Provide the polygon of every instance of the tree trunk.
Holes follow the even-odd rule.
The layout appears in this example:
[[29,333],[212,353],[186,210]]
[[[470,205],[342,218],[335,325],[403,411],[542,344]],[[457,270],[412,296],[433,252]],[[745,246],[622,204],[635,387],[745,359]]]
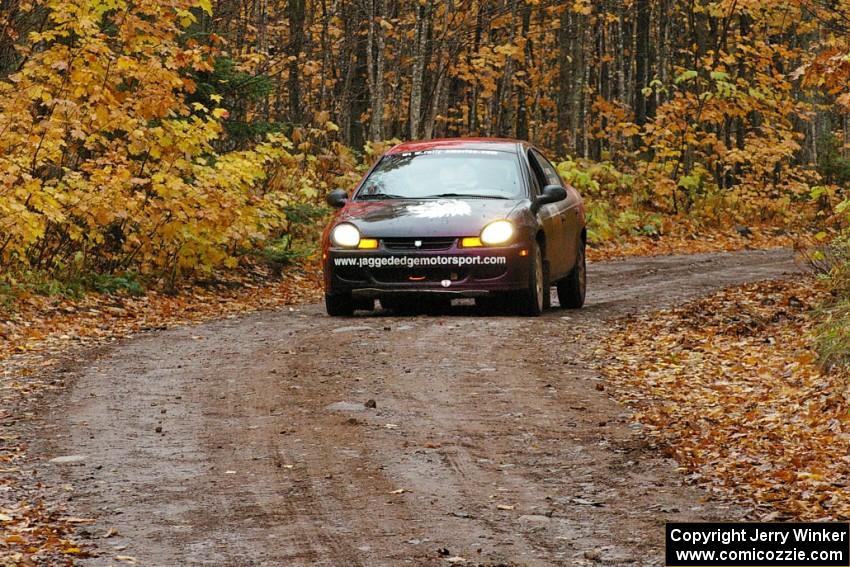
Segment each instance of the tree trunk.
[[635,123],[642,126],[646,121],[647,115],[647,98],[642,91],[648,84],[650,29],[650,6],[648,0],[635,0],[636,20],[636,30],[637,34],[636,41],[635,61],[634,100]]
[[[471,94],[468,111],[469,113],[469,130],[470,134],[478,134],[480,129],[478,113],[479,93],[479,84],[477,80],[473,80],[471,87]],[[467,64],[472,68],[472,58],[479,52],[482,35],[482,24],[481,7],[479,3],[476,12],[476,17],[473,49],[467,54]]]
[[414,40],[414,52],[411,85],[409,121],[410,139],[418,139],[420,134],[421,110],[423,87],[423,78],[426,61],[426,54],[428,38],[428,20],[430,16],[431,4],[421,5],[417,7],[416,14]]
[[301,99],[299,63],[304,41],[305,0],[289,0],[287,10],[291,40],[291,54],[292,59],[289,64],[288,88],[289,96],[289,111],[291,123],[299,124],[303,122],[302,106]]
[[386,12],[386,0],[368,0],[369,10],[369,20],[367,45],[368,84],[370,95],[371,116],[369,134],[370,141],[382,141],[384,137],[383,119],[384,103],[384,49],[385,45],[383,28],[381,24],[382,19]]
[[438,69],[437,73],[436,82],[433,92],[431,103],[424,125],[423,132],[423,137],[430,140],[434,135],[436,118],[439,112],[440,104],[440,98],[443,92],[446,79],[446,69]]
[[843,136],[842,157],[846,159],[850,158],[850,115],[845,115],[843,118]]
[[525,73],[520,80],[516,81],[516,95],[517,117],[514,137],[524,140],[528,138],[528,120],[527,91],[526,87],[530,76],[530,70],[532,59],[532,41],[529,35],[529,31],[533,4],[527,3],[523,6],[521,34],[526,41],[524,51],[525,51],[524,64]]
[[560,17],[560,28],[558,33],[559,65],[558,71],[557,110],[557,125],[556,146],[560,152],[570,153],[570,148],[573,107],[572,103],[574,84],[573,80],[574,61],[572,57],[572,44],[575,40],[571,27],[572,19],[572,11],[565,5]]
[[[514,107],[511,103],[511,98],[513,98],[513,90],[512,86],[515,63],[514,57],[507,55],[500,90],[500,96],[497,97],[499,118],[498,125],[496,132],[497,136],[510,136],[516,128],[513,123]],[[516,13],[518,2],[511,2],[509,37],[508,44],[513,45],[516,39]]]

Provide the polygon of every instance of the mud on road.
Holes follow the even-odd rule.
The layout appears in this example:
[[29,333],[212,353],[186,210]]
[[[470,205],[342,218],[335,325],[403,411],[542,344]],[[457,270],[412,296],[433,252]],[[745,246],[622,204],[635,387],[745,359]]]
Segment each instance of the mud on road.
[[[82,562],[88,565],[116,564],[115,555],[134,556],[140,565],[292,566],[448,565],[452,562],[473,565],[661,565],[664,520],[737,520],[746,511],[712,500],[707,493],[685,485],[674,464],[646,441],[624,408],[609,399],[591,358],[611,319],[642,310],[662,308],[727,285],[786,276],[796,271],[790,251],[631,259],[591,266],[589,304],[580,312],[552,309],[539,319],[483,315],[464,305],[443,316],[398,317],[384,311],[347,319],[329,319],[319,306],[259,314],[147,335],[126,341],[83,361],[70,389],[40,426],[42,439],[31,453],[43,455],[42,478],[73,487],[68,505],[75,515],[97,517],[98,523],[85,529],[95,537],[115,528],[118,536],[95,539],[102,556]],[[48,464],[49,458],[71,454],[86,456],[80,463]]]

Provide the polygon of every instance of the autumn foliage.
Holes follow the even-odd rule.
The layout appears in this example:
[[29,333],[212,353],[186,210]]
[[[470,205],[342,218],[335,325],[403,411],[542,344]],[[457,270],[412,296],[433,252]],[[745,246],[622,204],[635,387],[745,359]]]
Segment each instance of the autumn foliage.
[[68,274],[86,270],[111,271],[131,268],[175,274],[181,270],[207,270],[220,265],[234,265],[241,253],[286,228],[285,207],[294,200],[319,192],[306,174],[303,185],[295,177],[302,161],[289,138],[274,133],[243,150],[217,151],[228,111],[219,105],[222,96],[210,92],[211,106],[186,100],[198,89],[193,76],[211,69],[215,48],[186,38],[184,30],[210,9],[209,1],[54,1],[39,6],[47,22],[43,30],[30,32],[19,69],[0,82],[0,236],[0,257],[5,266],[32,267]]
[[139,272],[173,280],[181,274],[233,266],[261,249],[290,251],[293,207],[319,205],[325,190],[350,185],[387,140],[458,135],[507,136],[530,139],[559,158],[560,170],[589,198],[594,244],[629,237],[658,237],[678,227],[777,225],[799,231],[821,211],[826,240],[841,230],[845,221],[831,214],[844,203],[850,178],[847,3],[771,0],[554,2],[549,0],[431,1],[344,0],[332,3],[303,0],[167,0],[14,0],[0,6],[0,261],[7,271],[33,270],[67,278],[83,273]]
[[[55,349],[146,329],[316,298],[317,274],[292,272],[270,285],[265,270],[218,271],[263,260],[277,266],[307,254],[323,217],[322,198],[330,188],[351,188],[360,174],[393,141],[447,136],[496,136],[529,139],[555,157],[560,174],[586,198],[592,262],[617,255],[792,245],[791,233],[808,230],[818,247],[809,254],[831,293],[804,282],[754,284],[627,322],[608,340],[603,369],[620,401],[635,408],[654,441],[669,449],[692,480],[733,498],[755,501],[769,518],[850,518],[846,377],[850,357],[850,0],[334,0],[2,0],[0,9],[0,358],[40,348]],[[0,514],[14,553],[74,556],[83,552],[68,539],[71,522],[30,504]],[[207,279],[178,296],[158,290],[142,296],[138,279],[175,284],[189,274]],[[79,280],[103,294],[67,299],[48,298]],[[24,398],[49,388],[35,387],[26,374],[3,391]],[[0,451],[0,465],[22,462],[25,442]]]

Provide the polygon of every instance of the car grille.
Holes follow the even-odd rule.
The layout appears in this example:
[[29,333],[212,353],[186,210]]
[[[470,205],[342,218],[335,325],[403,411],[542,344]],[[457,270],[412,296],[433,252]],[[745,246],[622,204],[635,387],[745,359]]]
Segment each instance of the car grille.
[[444,280],[456,281],[465,279],[468,274],[468,270],[448,267],[430,267],[420,273],[414,272],[407,268],[391,268],[377,269],[372,271],[372,275],[375,281],[379,283],[431,283],[440,282]]
[[[391,250],[399,250],[412,251],[419,250],[434,251],[447,250],[455,244],[456,238],[432,238],[387,238],[383,239],[383,244],[386,249]],[[417,247],[415,243],[420,241],[421,245]]]

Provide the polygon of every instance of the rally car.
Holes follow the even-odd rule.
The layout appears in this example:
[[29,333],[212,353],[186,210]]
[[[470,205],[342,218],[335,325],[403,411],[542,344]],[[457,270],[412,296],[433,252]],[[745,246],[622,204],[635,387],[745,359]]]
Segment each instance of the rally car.
[[408,142],[393,147],[374,164],[350,196],[342,188],[328,193],[327,204],[338,209],[323,234],[322,245],[326,310],[330,316],[347,316],[357,309],[373,309],[377,298],[384,308],[397,309],[423,304],[446,303],[455,298],[472,297],[479,303],[516,308],[522,313],[535,317],[550,305],[550,286],[555,285],[561,307],[578,308],[584,304],[586,289],[586,227],[583,200],[577,191],[562,180],[553,164],[537,149],[527,142],[503,139],[460,139]]

